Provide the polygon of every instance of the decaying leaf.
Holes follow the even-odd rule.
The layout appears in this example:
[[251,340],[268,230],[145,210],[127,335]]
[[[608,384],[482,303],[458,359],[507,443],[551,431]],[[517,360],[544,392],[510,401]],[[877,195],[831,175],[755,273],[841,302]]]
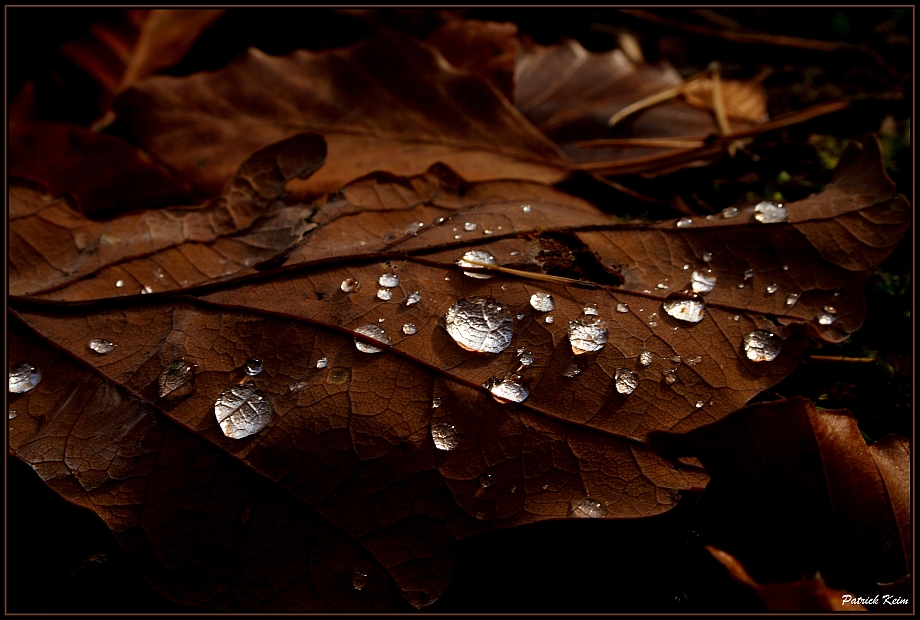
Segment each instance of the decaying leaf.
[[568,175],[568,162],[555,145],[533,128],[508,101],[483,81],[454,69],[432,48],[407,37],[377,37],[346,49],[314,53],[302,50],[285,57],[272,57],[254,49],[219,71],[180,78],[154,77],[143,80],[116,100],[113,109],[138,143],[176,169],[185,180],[201,190],[217,192],[250,153],[304,130],[323,134],[328,144],[327,164],[300,191],[313,196],[332,191],[365,174],[380,171],[404,177],[419,174],[441,161],[469,181],[511,178],[553,183]]
[[867,446],[852,416],[846,411],[818,410],[810,401],[799,397],[784,401],[752,405],[720,423],[682,435],[656,435],[651,441],[669,456],[697,456],[710,473],[721,492],[754,497],[757,510],[766,511],[772,519],[790,524],[801,536],[810,553],[817,553],[820,572],[830,581],[858,592],[871,593],[879,583],[891,582],[905,575],[910,569],[910,447],[905,439],[891,436]]
[[513,101],[515,67],[521,48],[521,43],[517,35],[517,26],[512,22],[501,23],[467,19],[454,19],[443,24],[425,41],[439,50],[446,60],[456,67],[467,70],[492,84],[502,92],[509,101]]

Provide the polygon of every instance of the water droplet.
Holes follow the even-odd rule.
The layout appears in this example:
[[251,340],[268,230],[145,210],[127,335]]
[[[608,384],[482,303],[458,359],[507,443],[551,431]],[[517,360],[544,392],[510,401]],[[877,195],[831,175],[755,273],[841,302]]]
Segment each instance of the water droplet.
[[28,362],[22,362],[13,366],[9,371],[9,385],[8,389],[10,393],[20,394],[31,391],[41,380],[41,374],[39,370]]
[[244,366],[244,370],[247,375],[252,376],[256,376],[261,373],[263,369],[263,365],[260,359],[254,358],[250,358],[245,362]]
[[12,420],[18,417],[18,413],[16,410],[10,409],[8,412],[8,420]]
[[143,286],[140,292],[140,294],[149,294],[153,292],[151,287],[149,286]]
[[696,294],[674,293],[663,302],[662,307],[667,314],[676,319],[687,322],[696,323],[701,322],[705,315],[705,306],[700,296]]
[[519,360],[522,365],[527,366],[534,364],[535,359],[534,355],[530,351],[526,351],[520,354]]
[[714,289],[717,279],[715,276],[711,276],[699,271],[694,271],[691,275],[691,287],[694,292],[699,293],[705,293],[710,292]]
[[618,393],[625,395],[632,394],[639,384],[639,378],[637,374],[631,370],[624,368],[618,368],[615,373],[615,386]]
[[362,591],[366,586],[368,582],[369,578],[368,574],[356,568],[353,573],[352,583],[354,590]]
[[422,222],[418,221],[414,221],[407,225],[404,230],[404,235],[410,236],[418,234],[420,229],[426,225]]
[[659,315],[655,312],[653,312],[648,316],[649,324],[652,327],[657,327],[658,324],[657,321]]
[[676,228],[683,228],[690,227],[693,223],[691,218],[685,218],[687,217],[679,219],[676,223]]
[[784,271],[788,271],[789,269],[789,265],[785,265],[785,263],[782,267],[782,268]]
[[446,328],[449,334],[460,347],[468,351],[494,353],[499,353],[510,345],[513,333],[513,322],[510,313],[499,303],[491,299],[472,297],[459,300],[450,307],[444,317]]
[[663,376],[664,381],[669,385],[673,385],[678,379],[676,369],[668,369],[664,371]]
[[840,296],[842,292],[840,289],[836,289],[832,292],[832,296],[835,297],[835,298]]
[[800,296],[800,293],[790,293],[786,298],[785,302],[785,306],[788,308],[795,306]]
[[479,481],[482,488],[488,488],[492,486],[493,482],[493,478],[491,474],[484,474],[480,477]]
[[494,231],[493,230],[489,228],[487,228],[483,229],[483,235],[489,235],[493,234]]
[[410,306],[413,305],[421,300],[421,296],[419,292],[415,291],[408,296],[406,300],[406,306]]
[[713,253],[707,251],[702,254],[702,260],[707,263],[711,262],[713,258]]
[[342,281],[340,285],[340,290],[346,293],[351,293],[359,289],[360,283],[354,278],[349,277]]
[[552,324],[554,321],[554,317],[551,315],[549,315],[545,317],[545,323],[550,324]]
[[522,320],[525,318],[525,314],[520,314],[516,315],[517,320]]
[[407,335],[412,335],[416,334],[418,330],[416,325],[412,323],[405,323],[402,328],[403,333]]
[[470,232],[475,231],[478,227],[476,223],[468,222],[467,221],[464,225],[464,230]]
[[458,234],[453,236],[455,240],[460,240],[462,239],[462,235]]
[[532,295],[530,299],[530,305],[536,310],[540,312],[549,312],[555,310],[555,304],[551,294],[543,292],[537,292]]
[[746,283],[742,282],[738,284],[738,288],[741,289],[745,288],[745,284]]
[[512,486],[511,491],[512,494],[515,494],[517,492],[517,488],[516,486]]
[[378,279],[378,283],[381,287],[392,288],[398,286],[400,282],[399,277],[392,273],[387,273],[382,275]]
[[654,355],[651,351],[643,350],[640,354],[638,358],[640,364],[644,367],[648,367],[653,363],[654,359]]
[[521,252],[516,250],[514,250],[509,253],[509,256],[517,256],[521,254]]
[[829,314],[836,314],[836,309],[832,306],[824,306],[823,311]]
[[448,451],[455,450],[459,445],[460,439],[454,426],[447,423],[442,422],[431,425],[431,434],[435,447],[439,450]]
[[215,402],[214,409],[216,418],[225,436],[235,439],[241,439],[259,432],[267,425],[271,417],[273,409],[271,403],[254,384],[250,383],[231,387],[220,394]]
[[528,213],[530,212],[532,208],[531,205],[527,204],[523,205],[521,205],[521,208],[523,212]]
[[566,378],[573,378],[577,376],[582,372],[582,368],[574,364],[571,364],[563,371],[562,376]]
[[530,392],[527,388],[522,385],[520,375],[513,373],[506,373],[501,379],[495,378],[490,379],[490,385],[489,390],[497,402],[504,403],[512,402],[517,403],[523,402],[529,396]]
[[441,397],[434,397],[432,400],[432,408],[439,408],[441,405],[442,401]]
[[725,219],[730,219],[739,216],[739,210],[734,207],[729,207],[724,209],[723,209],[721,213],[721,217]]
[[774,283],[767,286],[766,289],[767,294],[773,294],[778,290],[778,286]]
[[[389,345],[391,341],[389,337],[383,329],[377,325],[371,324],[367,324],[356,329],[355,332],[371,338],[379,342]],[[355,345],[358,350],[365,353],[380,353],[382,349],[355,338]]]
[[695,356],[691,357],[690,357],[685,360],[689,365],[694,366],[701,362],[702,361],[702,357],[698,355]]
[[574,518],[602,518],[606,516],[608,509],[599,502],[589,497],[582,500],[576,504],[574,501],[570,516]]
[[326,368],[328,364],[328,359],[325,357],[321,357],[316,363],[315,367],[318,369],[322,369]]
[[377,290],[376,297],[383,301],[388,301],[392,299],[392,292],[386,288],[382,288]]
[[788,214],[786,209],[783,205],[779,205],[769,201],[765,201],[757,204],[754,208],[755,216],[755,220],[761,223],[768,224],[784,222],[788,220]]
[[782,340],[770,332],[763,330],[756,330],[744,336],[743,341],[743,348],[748,359],[757,362],[772,361],[778,356],[782,347]]
[[173,361],[169,367],[158,376],[159,398],[167,397],[170,399],[175,399],[190,395],[194,390],[195,366],[186,362],[181,358]]
[[578,355],[601,350],[607,342],[609,334],[606,321],[595,315],[583,314],[570,322],[568,328],[568,336],[574,354]]
[[115,286],[118,288],[120,288],[124,286],[124,281],[120,279],[116,281]]
[[385,320],[385,318],[381,317],[382,318],[378,318],[378,322],[381,323],[383,323]]
[[107,354],[112,352],[117,345],[105,339],[94,339],[89,342],[88,347],[95,352],[101,354]]
[[668,358],[671,362],[673,362],[679,364],[683,361],[680,355],[674,355]]
[[584,308],[583,311],[585,315],[591,315],[596,316],[599,314],[598,309],[596,303],[587,303]]
[[478,271],[464,271],[464,275],[477,279],[491,279],[494,275],[480,271],[484,269],[475,263],[480,263],[495,266],[499,266],[493,255],[486,251],[480,250],[472,250],[465,253],[456,263],[459,267],[474,269]]
[[656,289],[663,290],[667,290],[670,286],[665,282],[660,282],[656,285]]
[[826,312],[820,312],[816,317],[818,321],[821,325],[830,325],[836,321],[838,317],[835,316]]
[[628,306],[626,303],[618,303],[617,308],[616,306],[616,311],[620,313],[626,313],[629,311]]
[[737,315],[737,314],[732,317],[733,321],[738,322],[740,319],[740,315]]
[[745,280],[750,279],[754,277],[755,273],[753,269],[747,269],[744,273],[744,278]]
[[683,270],[688,270],[691,268],[691,264],[689,263],[685,263],[683,266]]
[[548,484],[544,484],[542,488],[543,491],[547,491],[549,489],[549,485]]

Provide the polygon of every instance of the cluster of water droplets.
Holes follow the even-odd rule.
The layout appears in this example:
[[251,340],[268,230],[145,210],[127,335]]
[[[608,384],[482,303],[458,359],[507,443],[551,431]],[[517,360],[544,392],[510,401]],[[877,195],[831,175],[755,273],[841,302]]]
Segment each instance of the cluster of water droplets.
[[836,321],[838,317],[836,316],[837,312],[835,308],[831,306],[824,306],[822,310],[816,317],[820,325],[831,325]]

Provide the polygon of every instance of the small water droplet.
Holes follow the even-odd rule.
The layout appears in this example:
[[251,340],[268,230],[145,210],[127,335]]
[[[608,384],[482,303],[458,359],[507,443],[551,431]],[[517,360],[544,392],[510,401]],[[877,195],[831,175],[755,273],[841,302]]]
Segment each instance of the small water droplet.
[[789,265],[784,264],[782,267],[782,268],[784,271],[788,271],[789,269]]
[[629,311],[628,306],[626,303],[618,303],[616,308],[617,312],[622,313],[626,313]]
[[523,205],[521,205],[521,208],[523,212],[528,213],[530,212],[532,208],[531,205],[527,204]]
[[583,311],[585,315],[591,315],[596,316],[599,314],[597,304],[595,303],[587,303],[584,308]]
[[[391,344],[391,340],[384,330],[377,325],[372,324],[368,324],[355,329],[355,332],[373,339],[387,345]],[[382,349],[355,338],[355,345],[358,350],[365,353],[380,353]]]
[[510,313],[499,303],[490,299],[475,297],[460,299],[449,308],[444,317],[445,325],[449,334],[460,347],[468,351],[492,353],[498,353],[504,350],[510,345],[513,333],[513,322]]
[[683,361],[680,355],[674,355],[668,358],[671,362],[673,362],[679,364]]
[[615,386],[618,393],[625,395],[629,395],[633,393],[638,386],[639,382],[639,378],[637,374],[631,370],[624,368],[618,368],[615,373]]
[[149,294],[153,292],[151,287],[149,286],[143,286],[140,292],[142,294]]
[[484,474],[480,477],[479,481],[482,488],[488,488],[492,486],[493,482],[493,478],[491,474]]
[[376,297],[383,301],[388,301],[392,299],[392,292],[386,288],[382,288],[377,290]]
[[525,318],[525,314],[520,314],[516,315],[517,320],[522,320]]
[[18,417],[18,413],[16,410],[10,409],[8,412],[8,420],[12,420]]
[[493,255],[486,251],[480,250],[472,250],[465,253],[461,258],[456,261],[456,264],[461,267],[477,270],[478,271],[463,271],[464,275],[477,279],[491,279],[494,275],[481,271],[484,269],[475,263],[479,263],[494,266],[499,266]]
[[829,314],[836,314],[836,309],[832,306],[827,305],[823,307],[824,312],[828,313]]
[[548,484],[544,484],[542,488],[543,491],[547,491],[549,489],[549,485]]
[[737,287],[740,289],[744,289],[745,288],[745,284],[744,282],[740,282]]
[[112,352],[117,345],[105,339],[97,339],[92,340],[88,343],[88,347],[95,352],[101,354],[107,354]]
[[416,304],[421,300],[421,296],[419,292],[415,291],[408,296],[406,300],[406,306],[410,306]]
[[514,250],[509,253],[509,256],[517,256],[521,254],[521,252],[516,250]]
[[35,388],[42,378],[39,370],[28,362],[20,362],[9,369],[9,392],[17,394],[26,393]]
[[445,277],[444,280],[446,281],[450,281],[450,277],[448,276],[449,277]]
[[483,235],[489,235],[493,234],[494,231],[493,230],[489,228],[487,228],[483,229]]
[[787,221],[788,215],[786,208],[780,204],[779,205],[769,201],[765,201],[757,204],[754,208],[755,213],[754,218],[759,222],[765,224],[772,224]]
[[790,293],[786,298],[785,302],[785,306],[788,308],[795,306],[801,294],[797,293]]
[[738,322],[740,319],[740,315],[737,315],[737,314],[732,317],[733,321]]
[[721,217],[725,219],[730,219],[739,216],[739,210],[734,207],[729,207],[724,209],[723,209],[721,213]]
[[648,367],[653,363],[654,359],[654,355],[651,351],[643,350],[639,355],[638,359],[640,364],[644,367]]
[[555,310],[555,304],[551,294],[543,292],[535,292],[530,299],[530,305],[536,310],[540,312],[549,312]]
[[664,381],[669,385],[673,385],[678,379],[676,369],[668,369],[664,371],[663,376]]
[[124,285],[124,281],[120,279],[116,281],[115,286],[118,288],[122,288]]
[[662,307],[667,314],[674,318],[685,322],[696,323],[701,322],[705,315],[705,306],[700,296],[696,294],[678,293],[673,293],[663,302]]
[[689,364],[689,365],[694,366],[701,362],[702,361],[702,357],[698,355],[687,358],[685,361]]
[[826,312],[820,312],[816,317],[820,325],[830,325],[836,321],[837,317],[833,315]]
[[575,355],[599,351],[604,347],[608,340],[609,334],[606,321],[595,315],[583,314],[570,322],[568,328],[568,335],[572,350]]
[[511,491],[512,494],[515,494],[517,492],[517,488],[516,486],[512,486]]
[[562,376],[566,378],[573,378],[577,376],[582,372],[582,368],[574,364],[571,364],[563,371]]
[[683,266],[683,270],[688,270],[691,268],[691,264],[689,263],[685,263]]
[[518,403],[522,402],[529,396],[530,392],[522,383],[522,377],[515,373],[505,373],[500,379],[495,377],[491,378],[488,382],[488,388],[495,400],[501,403],[507,403],[511,402]]
[[392,273],[385,273],[378,278],[378,282],[379,286],[389,288],[393,288],[399,285],[400,282],[399,277]]
[[745,280],[750,279],[754,277],[755,273],[753,269],[747,269],[744,273],[744,278]]
[[326,357],[322,357],[316,362],[315,367],[318,369],[322,369],[326,368],[328,364],[328,360]]
[[656,289],[663,290],[667,290],[670,286],[665,282],[660,282],[656,285]]
[[460,439],[454,426],[447,423],[442,422],[431,425],[431,435],[435,446],[438,450],[447,451],[455,450],[459,445]]
[[463,226],[465,231],[471,232],[476,230],[478,226],[477,227],[477,223],[467,222]]
[[679,219],[676,223],[676,228],[683,228],[690,227],[693,222],[691,218],[685,218],[687,217]]
[[527,366],[534,364],[535,359],[534,355],[529,351],[525,351],[520,355],[519,360],[522,365]]
[[779,354],[782,347],[782,340],[770,332],[763,330],[755,330],[744,336],[743,341],[743,348],[748,359],[756,362],[773,361]]
[[606,516],[607,512],[606,507],[599,502],[589,497],[577,503],[574,500],[570,516],[574,518],[602,518]]
[[704,402],[702,401],[698,401],[695,403],[695,407],[697,408],[701,408],[704,406]]
[[343,280],[340,285],[340,290],[346,293],[351,293],[359,289],[360,283],[354,278],[349,277]]
[[774,283],[775,284],[771,284],[766,287],[766,293],[769,294],[774,294],[778,290],[778,286]]
[[707,263],[711,262],[713,258],[713,253],[707,251],[702,254],[702,260]]
[[356,568],[353,573],[352,583],[354,590],[362,591],[366,586],[369,580],[369,575],[366,573]]
[[462,235],[458,234],[453,236],[455,240],[460,240],[462,239]]
[[169,367],[158,376],[159,397],[166,397],[171,400],[187,396],[191,394],[195,388],[194,377],[195,379],[195,366],[187,362],[182,358],[173,361]]
[[432,400],[432,405],[431,403],[432,408],[439,408],[441,405],[442,401],[441,397],[434,397]]
[[263,369],[263,365],[260,359],[254,358],[250,358],[245,362],[244,366],[244,370],[247,375],[252,376],[256,376],[261,373]]
[[382,318],[378,318],[378,322],[381,323],[383,323],[385,320],[385,318],[381,317]]
[[552,324],[554,321],[554,317],[551,315],[549,315],[545,317],[545,323],[550,324]]
[[832,292],[832,296],[835,297],[835,298],[840,296],[842,292],[840,289],[836,289]]
[[717,279],[715,276],[710,276],[703,272],[695,271],[691,275],[691,287],[694,292],[699,293],[707,293],[712,291],[716,285]]
[[267,425],[271,417],[273,410],[272,403],[251,383],[231,387],[220,394],[215,402],[214,409],[216,418],[225,436],[235,439],[241,439],[259,432]]
[[416,334],[418,330],[416,325],[412,323],[405,323],[402,328],[403,333],[407,335],[412,335]]

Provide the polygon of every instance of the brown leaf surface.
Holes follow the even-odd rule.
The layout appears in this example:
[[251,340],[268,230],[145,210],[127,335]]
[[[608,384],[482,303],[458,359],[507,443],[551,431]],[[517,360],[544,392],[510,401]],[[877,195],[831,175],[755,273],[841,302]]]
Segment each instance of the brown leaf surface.
[[759,404],[747,408],[724,421],[683,435],[656,435],[650,440],[669,456],[697,456],[721,488],[741,490],[758,498],[760,506],[778,519],[789,522],[821,556],[821,573],[835,583],[846,584],[855,591],[873,591],[877,582],[891,582],[909,572],[910,562],[909,466],[910,450],[907,439],[891,437],[868,447],[851,415],[845,411],[818,410],[810,401],[799,397],[785,401]]
[[830,589],[819,579],[781,584],[758,584],[752,579],[739,561],[728,553],[707,545],[707,550],[727,569],[734,580],[750,587],[755,591],[769,611],[796,612],[861,611],[866,611],[865,607],[860,604],[843,603],[856,598],[846,591]]
[[465,19],[454,19],[443,24],[428,37],[426,42],[438,49],[448,62],[458,68],[467,70],[495,86],[511,102],[514,98],[514,75],[517,58],[522,46],[517,34],[517,25],[511,22],[502,23]]
[[378,37],[346,49],[314,53],[302,50],[285,57],[272,57],[254,49],[219,71],[180,78],[154,77],[142,81],[115,101],[115,110],[138,143],[168,163],[196,188],[216,193],[249,153],[305,130],[323,134],[330,149],[325,167],[299,190],[313,196],[340,188],[350,181],[377,170],[405,177],[419,174],[441,161],[469,181],[511,178],[553,183],[568,175],[568,163],[555,146],[531,126],[501,95],[483,81],[452,68],[434,49],[404,36]]

